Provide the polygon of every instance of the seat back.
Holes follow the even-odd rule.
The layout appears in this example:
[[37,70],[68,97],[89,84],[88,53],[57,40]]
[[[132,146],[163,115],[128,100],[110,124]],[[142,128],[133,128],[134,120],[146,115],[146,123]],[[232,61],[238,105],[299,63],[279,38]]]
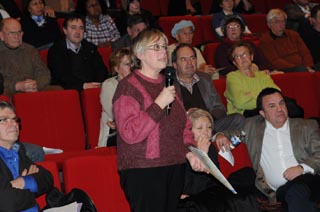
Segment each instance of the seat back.
[[249,15],[242,15],[244,19],[246,24],[251,31],[251,32],[256,33],[260,35],[263,33],[268,31],[267,21],[266,18],[266,14],[251,14]]
[[64,149],[62,151],[85,150],[85,138],[83,122],[80,103],[79,95],[76,90],[57,90],[55,91],[47,91],[28,93],[18,93],[13,96],[13,102],[16,108],[17,115],[21,118],[22,124],[20,132],[20,140],[48,147]]
[[101,56],[105,66],[106,66],[108,71],[112,71],[110,70],[109,59],[112,52],[112,49],[109,47],[99,47],[98,49],[98,53],[99,52]]
[[[52,161],[44,161],[37,163],[37,164],[48,170],[52,174],[54,182],[54,186],[61,191],[61,183],[58,168],[56,163]],[[41,210],[42,209],[46,206],[46,194],[42,194],[44,195],[38,196],[36,200]]]
[[160,0],[142,0],[141,3],[141,8],[142,8],[151,12],[153,16],[160,16],[161,14]]
[[46,65],[48,64],[47,61],[48,49],[42,49],[44,50],[40,50],[39,53],[42,60]]
[[89,147],[93,148],[97,146],[98,144],[99,135],[100,129],[100,120],[102,109],[102,107],[100,101],[100,88],[96,88],[92,89],[87,89],[83,90],[81,94],[82,102],[82,106],[85,123],[85,125],[87,136]]
[[215,67],[215,55],[217,47],[221,44],[219,43],[208,43],[210,44],[206,44],[203,52],[204,53],[204,57],[208,64],[213,65],[211,66]]
[[116,155],[109,155],[107,156],[95,156],[79,157],[70,159],[64,162],[63,167],[63,172],[65,188],[66,192],[70,191],[74,188],[78,188],[83,190],[90,196],[94,203],[98,211],[119,212],[129,212],[130,208],[128,203],[122,190],[120,184],[120,179],[118,173],[117,166],[117,162]]
[[[201,27],[200,35],[201,33],[203,36],[203,43],[218,42],[220,42],[219,41],[216,35],[215,36],[215,31],[213,27],[212,22],[213,17],[214,16],[210,15],[199,16]],[[198,32],[199,34],[199,29]]]

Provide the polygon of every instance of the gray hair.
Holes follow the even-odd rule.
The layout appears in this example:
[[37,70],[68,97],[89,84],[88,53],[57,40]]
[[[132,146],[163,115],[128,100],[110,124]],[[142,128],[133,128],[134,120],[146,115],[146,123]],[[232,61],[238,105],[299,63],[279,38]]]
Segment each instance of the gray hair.
[[266,17],[268,25],[269,24],[270,24],[273,19],[276,18],[281,17],[279,16],[284,16],[286,20],[287,18],[287,17],[286,13],[282,10],[278,8],[274,9],[271,9],[268,13]]

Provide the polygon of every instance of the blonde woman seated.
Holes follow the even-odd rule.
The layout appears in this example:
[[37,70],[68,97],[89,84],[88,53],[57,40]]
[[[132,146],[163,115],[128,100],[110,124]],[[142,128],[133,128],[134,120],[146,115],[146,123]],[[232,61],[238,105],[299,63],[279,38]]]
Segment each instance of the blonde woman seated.
[[[274,82],[267,72],[261,71],[255,71],[255,69],[252,62],[254,54],[253,49],[249,43],[244,42],[240,41],[241,42],[235,43],[231,49],[231,58],[230,58],[238,70],[231,72],[227,74],[226,85],[226,90],[224,94],[227,100],[227,114],[238,113],[242,114],[245,116],[251,116],[251,112],[250,111],[256,109],[256,100],[259,93],[265,88],[270,87],[281,90]],[[259,114],[254,112],[253,115]]]
[[[259,207],[254,194],[255,190],[255,173],[251,167],[244,167],[232,173],[228,178],[229,181],[239,193],[235,195],[215,179],[212,175],[204,173],[199,173],[192,171],[190,167],[187,167],[185,179],[185,183],[183,192],[179,206],[178,212],[204,212],[208,211],[213,212],[259,211]],[[190,108],[187,113],[188,116],[192,124],[192,130],[197,147],[207,153],[210,158],[219,169],[218,156],[217,150],[211,141],[213,126],[213,119],[210,113],[199,108]],[[239,153],[234,155],[235,161],[239,162],[239,157],[248,157],[247,160],[250,160],[246,148],[245,144],[241,144],[234,149]],[[217,136],[217,146],[224,146],[229,152],[230,142],[225,136],[221,134]],[[246,155],[238,154],[240,153],[246,153]]]
[[105,146],[111,146],[116,144],[116,126],[114,121],[112,100],[119,81],[131,73],[130,64],[130,53],[128,49],[120,49],[113,52],[110,57],[109,61],[111,70],[115,76],[104,81],[102,85],[100,96],[100,100],[102,105],[102,112],[100,122],[100,130],[98,146],[100,147]]

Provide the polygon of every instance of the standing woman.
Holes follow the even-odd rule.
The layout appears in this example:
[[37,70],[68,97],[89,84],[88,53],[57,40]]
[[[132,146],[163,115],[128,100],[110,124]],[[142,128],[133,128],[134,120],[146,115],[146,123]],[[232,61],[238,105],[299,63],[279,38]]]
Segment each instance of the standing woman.
[[[168,41],[165,35],[161,32],[157,30],[144,30],[136,38],[132,46],[132,54],[133,64],[136,68],[132,74],[120,81],[113,99],[114,111],[115,119],[118,131],[117,146],[118,166],[121,184],[130,204],[132,212],[153,212],[176,211],[179,200],[183,187],[186,156],[194,170],[199,171],[204,171],[203,165],[192,153],[188,152],[186,146],[194,144],[190,123],[187,118],[185,110],[180,96],[176,96],[176,94],[174,86],[165,87],[164,78],[159,72],[166,67],[167,61],[167,50]],[[172,108],[170,114],[166,116],[165,109],[172,102]]]
[[102,85],[100,96],[100,100],[102,107],[102,112],[100,122],[100,130],[98,146],[100,147],[107,146],[112,146],[116,144],[116,126],[114,120],[112,99],[114,95],[116,89],[118,85],[118,82],[128,75],[131,71],[130,58],[130,53],[128,49],[120,49],[113,52],[110,57],[109,62],[111,71],[115,76],[104,81]]

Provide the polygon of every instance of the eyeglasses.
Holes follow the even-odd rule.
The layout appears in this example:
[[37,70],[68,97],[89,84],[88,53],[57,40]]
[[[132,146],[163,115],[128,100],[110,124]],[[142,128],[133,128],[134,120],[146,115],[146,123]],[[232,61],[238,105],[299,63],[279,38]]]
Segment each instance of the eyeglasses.
[[10,121],[15,123],[20,124],[21,123],[21,119],[17,117],[10,118],[8,117],[3,117],[5,118],[0,118],[0,125],[3,125],[9,123]]
[[277,20],[273,20],[272,23],[273,24],[277,24],[275,25],[281,24],[285,24],[286,23],[286,19],[282,20],[281,20],[275,19]]
[[17,36],[21,36],[23,33],[24,32],[20,30],[20,31],[13,32],[13,31],[6,32],[7,36],[12,36],[10,37]]
[[145,49],[149,50],[160,51],[163,49],[167,50],[168,46],[165,44],[166,45],[155,44],[154,45],[146,46],[148,47]]
[[227,29],[236,29],[240,28],[240,25],[239,24],[235,24],[233,25],[227,25]]
[[244,53],[237,55],[235,55],[233,56],[234,60],[238,60],[241,59],[246,58],[250,55],[249,54],[248,52],[244,52]]

